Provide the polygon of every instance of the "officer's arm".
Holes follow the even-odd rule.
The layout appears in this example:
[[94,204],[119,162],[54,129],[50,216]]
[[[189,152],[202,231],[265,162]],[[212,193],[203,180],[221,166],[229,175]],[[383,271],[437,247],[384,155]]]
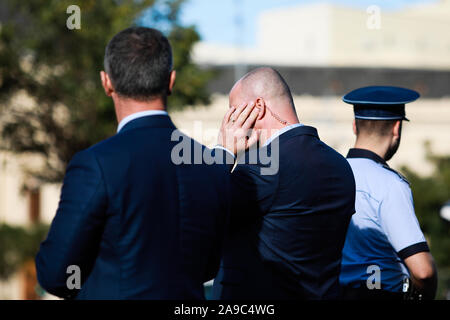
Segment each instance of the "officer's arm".
[[387,236],[392,246],[396,251],[398,256],[404,261],[410,273],[412,283],[425,299],[433,299],[436,291],[436,269],[426,241],[414,212],[413,200],[411,190],[409,186],[406,182],[398,180],[393,180],[387,191],[386,196],[381,205],[380,210],[381,225]]
[[404,261],[406,265],[410,272],[412,282],[414,287],[422,294],[424,299],[434,299],[437,287],[437,276],[436,267],[432,255],[428,252],[419,252],[405,259]]

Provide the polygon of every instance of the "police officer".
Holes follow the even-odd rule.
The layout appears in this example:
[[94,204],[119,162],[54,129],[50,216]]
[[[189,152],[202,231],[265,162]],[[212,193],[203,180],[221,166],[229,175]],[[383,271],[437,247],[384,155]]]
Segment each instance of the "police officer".
[[350,221],[343,252],[340,280],[343,299],[403,299],[407,296],[426,299],[434,299],[437,283],[436,269],[426,241],[415,215],[411,190],[408,181],[386,163],[396,152],[400,143],[403,120],[409,121],[405,116],[405,104],[416,100],[420,96],[417,92],[397,87],[371,86],[355,90],[344,96],[343,101],[354,106],[355,119],[353,123],[353,130],[356,136],[355,147],[348,152],[347,158],[352,168],[356,183],[356,212]]

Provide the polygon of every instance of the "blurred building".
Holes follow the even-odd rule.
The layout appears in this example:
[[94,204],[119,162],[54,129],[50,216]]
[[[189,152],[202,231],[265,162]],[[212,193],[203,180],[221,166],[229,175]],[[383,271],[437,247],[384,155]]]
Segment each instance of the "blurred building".
[[240,48],[202,43],[198,44],[194,52],[194,57],[199,64],[232,65],[236,63],[280,65],[287,66],[341,66],[384,67],[421,69],[450,69],[450,38],[442,35],[450,35],[450,0],[441,0],[436,3],[415,5],[399,11],[388,11],[376,6],[369,6],[366,11],[327,3],[316,3],[268,11],[259,17],[259,27],[256,46]]
[[[407,106],[406,111],[411,122],[404,125],[404,133],[399,151],[390,164],[398,170],[404,164],[423,175],[428,174],[433,169],[426,159],[427,153],[423,143],[429,140],[433,153],[450,155],[450,36],[450,0],[443,0],[434,4],[418,5],[399,11],[385,11],[381,8],[372,8],[368,11],[342,7],[332,4],[313,4],[269,11],[259,16],[259,28],[257,45],[253,48],[222,46],[200,43],[196,46],[193,55],[195,62],[218,71],[218,76],[208,85],[213,97],[211,106],[200,106],[171,113],[172,118],[178,127],[200,141],[210,146],[214,145],[221,120],[228,107],[227,94],[239,73],[258,65],[270,65],[276,67],[286,79],[293,92],[297,111],[302,122],[318,128],[320,138],[343,154],[351,147],[354,141],[351,123],[353,117],[352,108],[341,101],[340,96],[346,92],[363,85],[398,85],[418,90],[422,95],[421,99]],[[19,157],[0,151],[0,223],[25,226],[38,221],[50,223],[58,205],[60,185],[47,185],[34,188],[25,170],[34,160],[29,157]],[[21,299],[28,296],[27,273],[21,272],[7,282],[0,282],[0,299]],[[375,20],[378,13],[380,21]]]
[[[55,214],[58,203],[60,187],[59,185],[52,185],[36,186],[27,174],[27,169],[38,162],[34,157],[26,156],[21,157],[4,152],[0,152],[0,224],[7,224],[13,226],[18,226],[29,227],[36,223],[40,222],[49,223]],[[36,285],[36,276],[33,261],[30,260],[12,277],[6,281],[0,281],[0,300],[5,299],[38,299],[38,288]]]

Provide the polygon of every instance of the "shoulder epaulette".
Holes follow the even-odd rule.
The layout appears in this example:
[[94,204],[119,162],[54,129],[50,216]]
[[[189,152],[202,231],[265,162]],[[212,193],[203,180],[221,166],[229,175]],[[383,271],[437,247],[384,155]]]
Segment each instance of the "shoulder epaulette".
[[392,172],[393,172],[405,182],[409,185],[410,185],[410,182],[400,173],[393,169],[387,165],[382,165],[383,167],[384,168]]

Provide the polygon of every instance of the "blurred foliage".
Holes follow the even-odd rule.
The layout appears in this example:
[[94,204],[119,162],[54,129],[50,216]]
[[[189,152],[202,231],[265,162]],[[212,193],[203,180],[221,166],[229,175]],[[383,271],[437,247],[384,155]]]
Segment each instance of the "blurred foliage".
[[435,166],[432,175],[425,177],[420,176],[405,166],[402,171],[410,182],[414,198],[415,211],[423,231],[429,243],[431,252],[436,262],[438,269],[439,285],[438,298],[445,298],[445,294],[450,291],[450,222],[443,220],[440,216],[440,211],[443,206],[450,198],[450,156],[438,156],[432,155],[429,146],[426,146],[428,158]]
[[7,279],[21,268],[25,262],[31,259],[34,259],[39,249],[39,245],[46,235],[48,231],[48,226],[41,224],[35,225],[29,228],[10,226],[3,224],[0,227],[0,279]]
[[[45,160],[45,168],[30,174],[44,182],[60,182],[63,178],[65,167],[74,154],[114,134],[116,129],[116,121],[112,100],[105,95],[100,82],[99,71],[103,69],[104,48],[114,34],[134,24],[142,24],[161,29],[168,37],[174,50],[174,61],[177,72],[176,87],[168,103],[170,108],[181,108],[187,105],[209,104],[209,96],[205,87],[212,74],[199,68],[191,60],[190,53],[193,45],[200,39],[194,27],[185,27],[179,24],[179,13],[184,0],[26,0],[1,0],[0,5],[0,102],[1,108],[0,120],[1,148],[17,153],[29,153],[42,155]],[[69,5],[78,5],[81,10],[81,29],[69,30],[65,24],[70,15],[66,11]],[[16,99],[21,93],[31,97],[32,101]]]

